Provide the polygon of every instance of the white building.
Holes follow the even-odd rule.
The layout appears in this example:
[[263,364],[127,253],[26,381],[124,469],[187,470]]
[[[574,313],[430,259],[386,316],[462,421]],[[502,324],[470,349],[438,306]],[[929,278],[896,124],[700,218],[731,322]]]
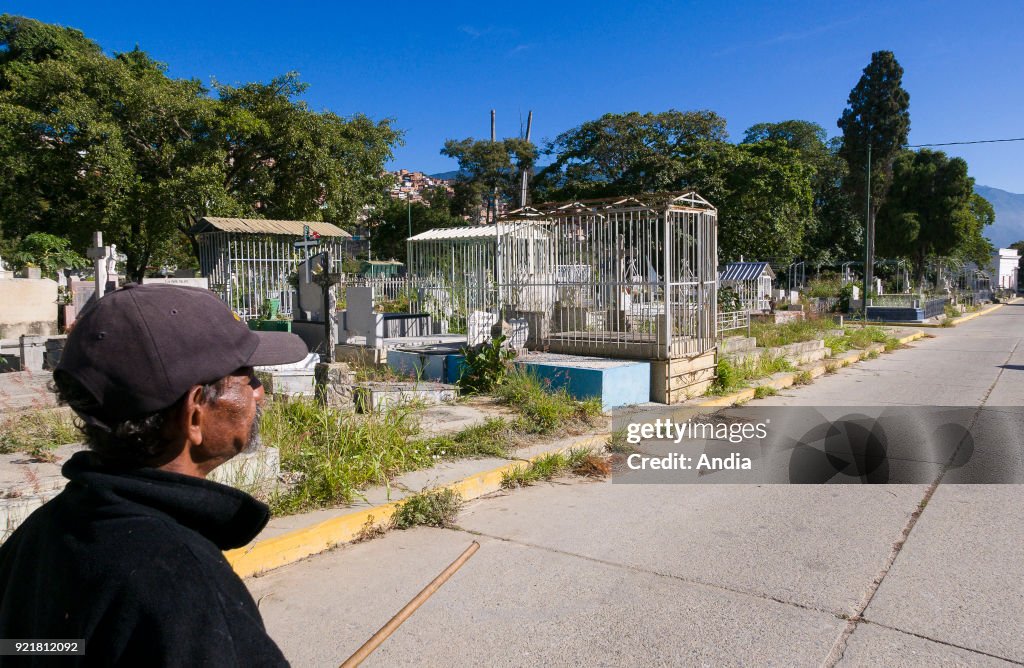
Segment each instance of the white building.
[[1018,283],[1018,268],[1020,258],[1017,249],[1007,248],[1000,248],[993,254],[989,272],[993,280],[993,288],[1016,290]]

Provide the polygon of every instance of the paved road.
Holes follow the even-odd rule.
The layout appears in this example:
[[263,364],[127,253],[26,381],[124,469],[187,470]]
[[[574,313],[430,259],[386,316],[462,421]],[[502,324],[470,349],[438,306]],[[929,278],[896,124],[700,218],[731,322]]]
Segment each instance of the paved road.
[[[1024,487],[1013,485],[636,485],[569,480],[476,500],[460,514],[457,530],[417,529],[338,549],[249,581],[271,633],[296,666],[337,665],[475,538],[483,545],[475,557],[368,661],[366,665],[826,665],[861,666],[1007,665],[1024,663],[1024,502]],[[780,405],[890,405],[1020,406],[1024,400],[1024,305],[1011,305],[954,329],[930,330],[936,337],[762,402]]]

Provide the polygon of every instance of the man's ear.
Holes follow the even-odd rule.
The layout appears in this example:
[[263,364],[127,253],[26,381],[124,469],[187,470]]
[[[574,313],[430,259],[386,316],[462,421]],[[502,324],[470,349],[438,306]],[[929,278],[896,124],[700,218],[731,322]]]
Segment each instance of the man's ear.
[[203,390],[202,386],[193,386],[185,396],[178,418],[179,428],[188,441],[194,445],[200,445],[203,439],[202,430],[205,414],[208,404],[204,402],[202,396]]

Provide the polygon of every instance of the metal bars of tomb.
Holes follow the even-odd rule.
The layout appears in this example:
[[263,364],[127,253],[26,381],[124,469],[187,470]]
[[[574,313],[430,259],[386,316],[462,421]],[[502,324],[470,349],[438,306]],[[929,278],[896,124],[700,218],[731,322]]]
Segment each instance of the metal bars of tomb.
[[[308,250],[310,256],[328,250],[338,272],[351,235],[332,224],[320,222],[207,217],[199,220],[191,230],[198,240],[201,274],[208,278],[210,290],[216,293],[241,317],[246,320],[258,317],[265,300],[280,300],[280,313],[292,314],[293,275]],[[293,243],[302,240],[307,225],[312,233],[319,234],[320,243],[307,249],[295,249]]]
[[491,226],[428,231],[408,241],[409,279],[419,285],[420,307],[436,316],[482,311],[507,319],[523,319],[530,325],[529,346],[556,352],[648,359],[669,359],[703,353],[715,346],[717,278],[717,210],[694,192],[549,204],[516,211]]

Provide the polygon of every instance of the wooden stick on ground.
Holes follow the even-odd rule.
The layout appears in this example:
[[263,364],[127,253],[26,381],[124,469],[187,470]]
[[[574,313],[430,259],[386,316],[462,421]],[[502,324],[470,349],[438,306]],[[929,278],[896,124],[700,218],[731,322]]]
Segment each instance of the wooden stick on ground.
[[359,665],[403,623],[459,569],[481,547],[476,540],[454,561],[408,603],[341,665],[341,668],[354,668]]

